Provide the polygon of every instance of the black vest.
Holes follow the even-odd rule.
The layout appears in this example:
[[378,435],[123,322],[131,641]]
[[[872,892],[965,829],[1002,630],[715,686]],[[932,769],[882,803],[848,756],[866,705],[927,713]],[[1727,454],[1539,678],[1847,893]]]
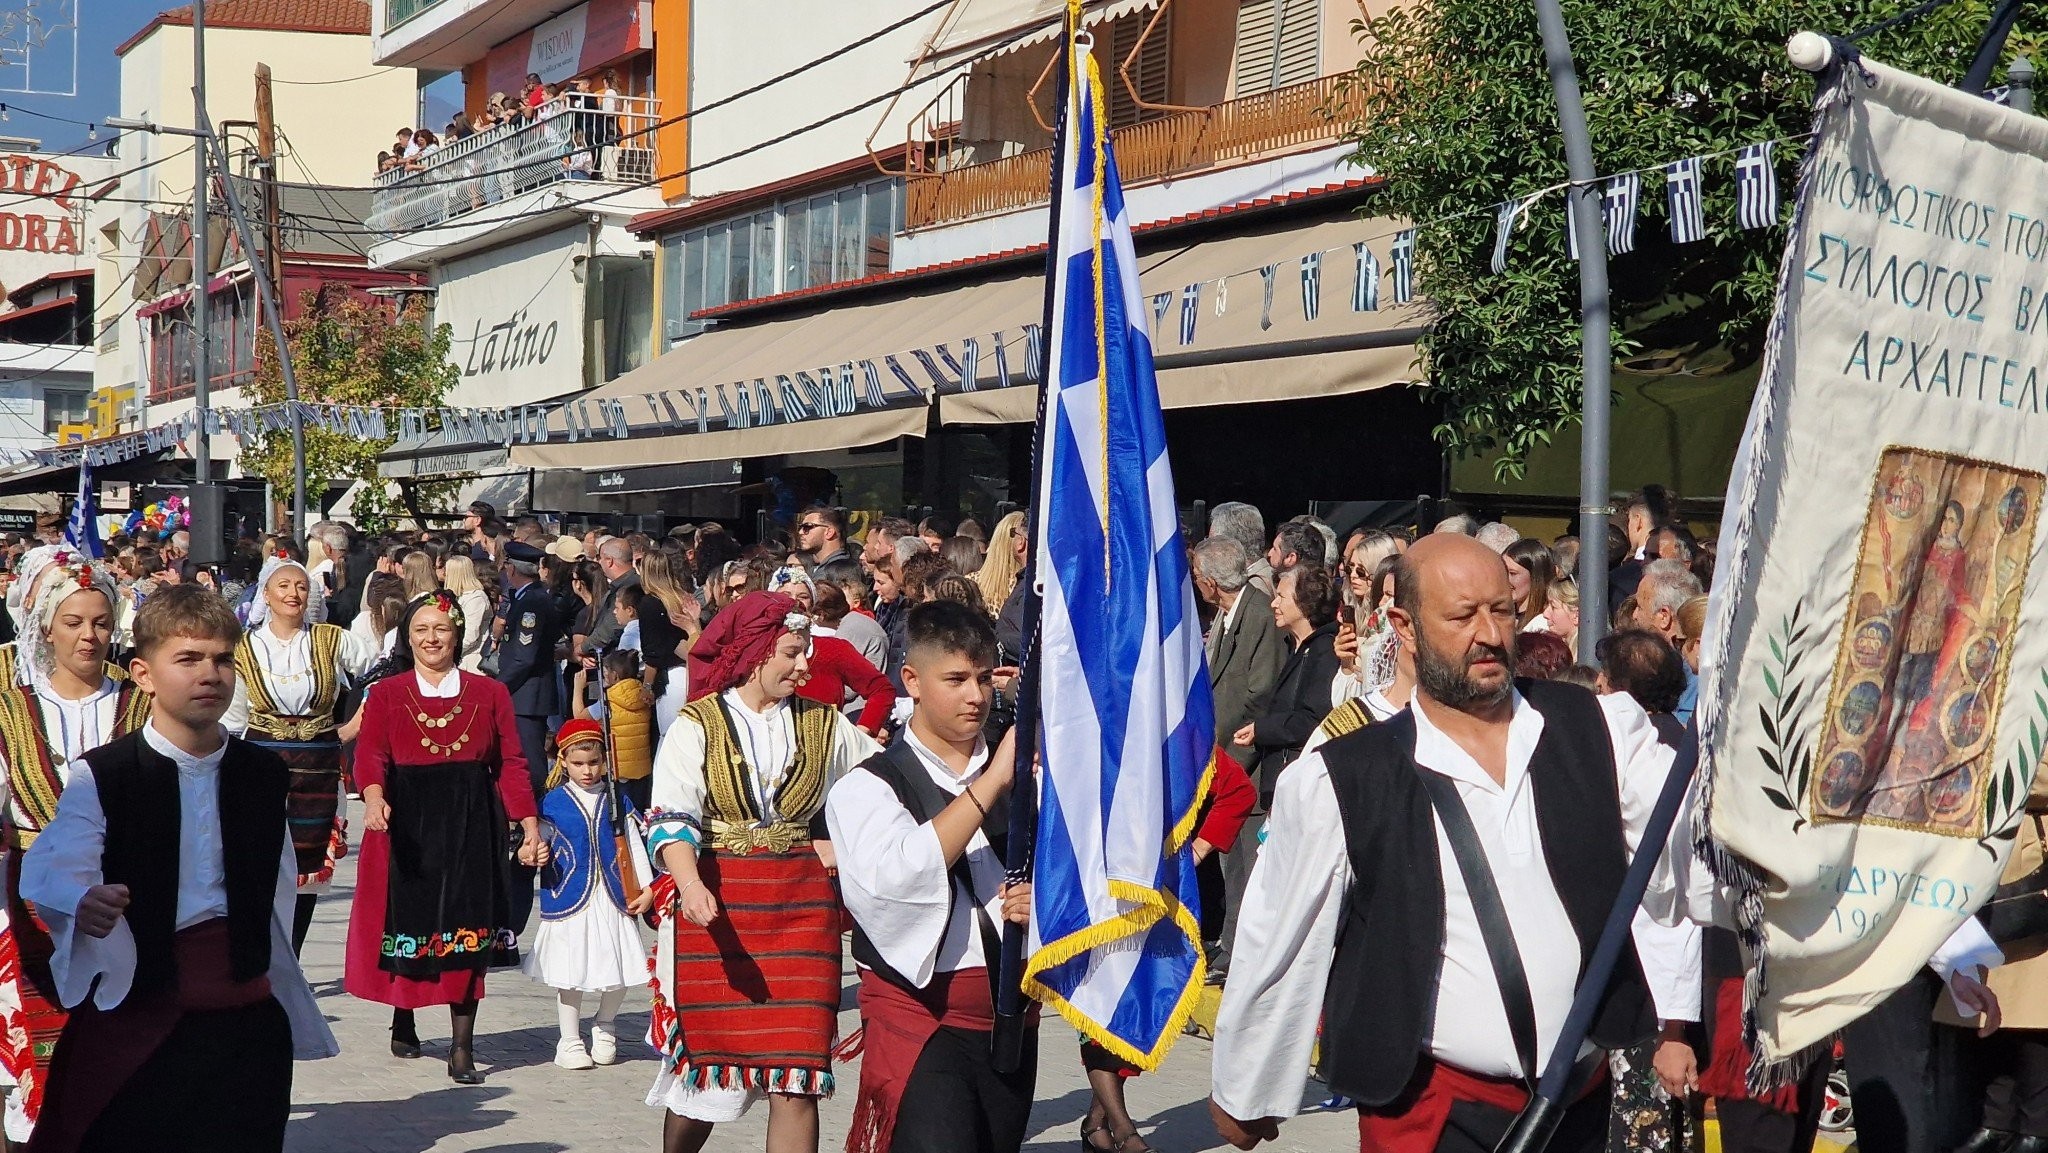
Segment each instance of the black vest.
[[[105,883],[126,885],[131,898],[125,916],[137,943],[136,994],[167,987],[173,978],[181,831],[178,771],[174,762],[148,745],[141,730],[85,754],[107,819],[102,865]],[[230,736],[218,775],[232,979],[246,982],[267,972],[271,957],[271,923],[286,833],[287,768],[274,753]]]
[[[1377,1107],[1398,1100],[1415,1076],[1429,1036],[1445,938],[1445,898],[1432,806],[1417,776],[1414,716],[1407,712],[1326,743],[1321,750],[1338,803],[1354,880],[1349,888],[1325,1000],[1320,1072],[1333,1091]],[[1592,954],[1628,867],[1613,751],[1600,706],[1588,691],[1561,682],[1519,681],[1517,687],[1545,721],[1529,767],[1539,833],[1548,869],[1579,941],[1581,969]],[[1625,1047],[1647,1038],[1655,1026],[1639,965],[1631,950],[1618,968],[1590,1035],[1603,1048]]]
[[[933,779],[905,736],[861,764],[858,771],[867,771],[885,782],[919,825],[928,824],[955,799]],[[913,983],[885,963],[857,919],[852,933],[851,952],[856,962],[873,970],[877,976],[914,994],[919,992]],[[1007,803],[995,805],[981,828],[996,854],[1007,861]],[[964,851],[949,871],[950,897],[955,903],[967,898],[964,891],[972,892],[967,855]],[[988,965],[992,987],[997,966]],[[984,949],[989,946],[984,934]],[[977,895],[985,900],[990,894]]]

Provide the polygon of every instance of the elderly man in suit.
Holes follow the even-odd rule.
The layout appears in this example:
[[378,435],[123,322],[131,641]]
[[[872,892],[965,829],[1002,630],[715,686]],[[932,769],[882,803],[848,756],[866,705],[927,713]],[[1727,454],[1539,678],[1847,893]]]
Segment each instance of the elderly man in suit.
[[[1216,611],[1206,642],[1219,744],[1265,711],[1287,658],[1290,646],[1274,620],[1270,596],[1249,583],[1248,568],[1252,558],[1241,543],[1229,536],[1212,536],[1193,548],[1192,574],[1197,594]],[[1256,854],[1257,836],[1266,816],[1262,804],[1250,816],[1240,834],[1239,849],[1223,856],[1221,863],[1225,910],[1221,941],[1226,950],[1235,932],[1238,908]],[[1256,757],[1248,747],[1230,746],[1227,751],[1242,764],[1251,764]],[[1219,976],[1227,970],[1227,951],[1212,961],[1213,972]]]

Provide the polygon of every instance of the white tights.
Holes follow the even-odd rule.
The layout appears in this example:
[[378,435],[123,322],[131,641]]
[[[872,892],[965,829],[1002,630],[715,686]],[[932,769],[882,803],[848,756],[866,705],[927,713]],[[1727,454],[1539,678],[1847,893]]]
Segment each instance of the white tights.
[[[558,1017],[561,1035],[564,1040],[580,1038],[581,1015],[584,993],[578,990],[559,989],[558,994]],[[601,994],[594,1022],[596,1026],[610,1030],[627,992],[624,988],[606,991]]]

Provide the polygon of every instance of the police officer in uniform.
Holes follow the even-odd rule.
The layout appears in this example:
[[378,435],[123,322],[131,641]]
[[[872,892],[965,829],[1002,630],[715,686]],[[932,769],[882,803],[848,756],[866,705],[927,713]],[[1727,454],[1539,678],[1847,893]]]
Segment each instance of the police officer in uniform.
[[497,677],[511,694],[518,733],[537,799],[546,794],[547,767],[552,763],[545,753],[550,718],[561,712],[553,661],[560,628],[552,598],[538,579],[538,567],[543,551],[525,542],[510,542],[506,547],[507,595],[501,599]]

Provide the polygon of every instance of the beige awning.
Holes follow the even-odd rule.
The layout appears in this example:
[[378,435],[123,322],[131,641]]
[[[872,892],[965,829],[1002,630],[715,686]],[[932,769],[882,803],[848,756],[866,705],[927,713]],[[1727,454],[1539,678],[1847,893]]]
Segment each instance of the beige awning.
[[[928,72],[944,70],[976,57],[999,55],[1052,40],[1063,31],[1066,8],[1066,0],[957,0],[927,42],[922,69]],[[1158,7],[1163,0],[1090,0],[1083,12],[1084,27]]]
[[[565,415],[552,416],[553,442],[512,448],[518,466],[591,468],[755,457],[842,449],[924,434],[928,411],[888,370],[881,371],[888,405],[874,409],[863,401],[852,415],[786,419],[750,428],[673,431],[656,418],[661,393],[680,408],[685,394],[707,389],[716,426],[718,387],[783,377],[893,356],[921,389],[933,383],[908,350],[943,347],[959,362],[967,337],[980,343],[975,390],[939,389],[939,419],[948,425],[1031,421],[1037,392],[1026,380],[1024,327],[1041,319],[1044,289],[1043,268],[1035,260],[1006,276],[922,289],[873,289],[863,297],[824,301],[806,313],[775,320],[713,329],[578,399],[586,421],[600,400],[621,400],[632,436],[620,440],[601,430],[571,444]],[[1415,343],[1429,320],[1424,305],[1393,306],[1390,247],[1400,222],[1339,215],[1334,220],[1269,222],[1228,237],[1172,245],[1146,244],[1138,260],[1164,407],[1179,408],[1348,394],[1415,380]],[[1352,311],[1356,243],[1366,242],[1382,270],[1379,310]],[[1319,315],[1306,319],[1302,295],[1302,257],[1319,252]],[[1180,343],[1183,289],[1198,285],[1194,340]],[[1013,384],[1000,389],[995,349],[999,334]],[[1264,309],[1262,268],[1273,267],[1273,305]],[[1163,316],[1152,313],[1153,300],[1170,293]]]

